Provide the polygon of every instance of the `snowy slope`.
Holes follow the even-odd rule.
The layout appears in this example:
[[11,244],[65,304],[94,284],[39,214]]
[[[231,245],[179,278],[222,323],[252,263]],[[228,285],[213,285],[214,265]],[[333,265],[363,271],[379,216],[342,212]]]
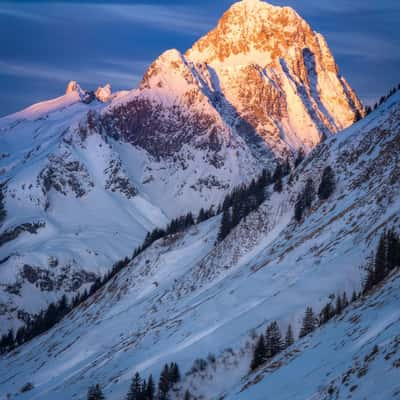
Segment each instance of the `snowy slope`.
[[149,67],[137,89],[114,93],[108,84],[90,93],[71,80],[64,96],[38,104],[0,120],[0,181],[7,215],[0,227],[0,332],[19,325],[65,293],[69,296],[88,287],[95,278],[109,270],[115,261],[130,254],[143,239],[147,231],[189,211],[198,212],[201,207],[216,206],[232,188],[257,176],[263,167],[273,168],[276,158],[292,157],[299,148],[309,151],[323,138],[348,126],[363,109],[352,90],[340,75],[333,58],[322,36],[312,31],[308,24],[291,9],[272,6],[264,2],[244,0],[234,5],[223,15],[216,28],[198,41],[183,55],[175,50],[167,50]]
[[[166,223],[167,219],[164,213],[144,196],[140,196],[120,160],[118,153],[97,134],[82,141],[76,132],[77,127],[89,110],[101,109],[102,104],[95,102],[89,106],[80,102],[76,92],[72,92],[53,101],[42,103],[2,120],[2,127],[0,132],[1,150],[0,168],[3,185],[4,203],[7,214],[0,231],[1,244],[0,249],[0,302],[2,306],[0,318],[2,332],[15,324],[16,317],[22,320],[46,307],[49,302],[57,299],[64,293],[71,295],[90,286],[95,278],[109,270],[114,261],[131,254],[134,248],[141,243],[148,230]],[[38,229],[31,231],[23,228],[25,224],[36,224]]]
[[298,342],[280,356],[276,357],[269,365],[250,375],[225,393],[225,399],[259,400],[268,398],[280,400],[307,399],[319,400],[338,399],[397,399],[400,394],[400,386],[398,380],[400,364],[400,313],[398,307],[400,299],[400,278],[397,274],[365,301],[359,301],[343,315],[335,319],[309,336]]
[[[265,203],[238,225],[222,243],[214,246],[220,216],[188,229],[186,233],[161,239],[137,257],[107,285],[50,331],[0,359],[1,392],[15,394],[28,381],[36,386],[32,391],[18,396],[23,399],[81,398],[88,386],[95,382],[102,383],[108,399],[120,399],[127,390],[131,376],[138,369],[143,375],[158,374],[165,362],[177,361],[183,373],[190,371],[196,358],[206,358],[210,352],[216,356],[216,362],[209,361],[206,373],[189,373],[184,382],[197,395],[211,400],[225,393],[230,398],[261,398],[270,385],[276,398],[324,399],[328,383],[338,386],[343,373],[354,364],[356,372],[348,378],[351,385],[340,389],[343,397],[357,381],[357,357],[360,364],[376,342],[382,351],[370,361],[364,387],[353,390],[355,399],[371,392],[371,399],[383,398],[366,381],[380,376],[384,364],[387,394],[395,392],[395,356],[387,362],[381,358],[398,347],[394,336],[398,330],[398,277],[389,283],[375,298],[346,314],[342,321],[330,323],[321,332],[297,344],[302,352],[278,372],[266,376],[262,382],[243,391],[241,378],[248,373],[254,331],[259,332],[276,319],[283,330],[291,322],[297,336],[302,315],[309,304],[318,312],[332,295],[345,291],[349,294],[360,286],[367,257],[375,250],[379,235],[385,227],[400,228],[399,174],[400,97],[398,93],[362,121],[318,146],[294,173],[293,182],[280,194],[273,193]],[[317,199],[303,223],[293,221],[293,204],[307,177],[312,177],[317,185],[323,168],[329,164],[335,169],[338,186],[333,196],[322,204]],[[310,382],[294,393],[298,385],[283,393],[282,387],[294,371],[299,372],[295,379],[299,382],[310,375]],[[313,369],[300,372],[302,366],[316,358],[316,354],[326,354]],[[349,322],[356,314],[361,314],[361,323]],[[325,380],[318,370],[329,375]],[[339,345],[344,351],[335,355]]]

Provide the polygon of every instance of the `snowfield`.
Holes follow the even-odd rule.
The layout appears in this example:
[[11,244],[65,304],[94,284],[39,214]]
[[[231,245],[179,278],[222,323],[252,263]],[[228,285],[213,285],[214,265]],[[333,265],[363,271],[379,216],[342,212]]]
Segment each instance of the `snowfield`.
[[[341,318],[332,321],[309,337],[295,343],[294,347],[274,360],[274,364],[247,377],[255,332],[261,332],[273,320],[277,320],[283,332],[291,322],[297,337],[305,307],[311,305],[317,313],[331,297],[346,291],[349,298],[353,290],[359,291],[368,257],[375,250],[379,236],[385,227],[398,228],[400,210],[398,168],[398,149],[400,102],[398,93],[362,121],[320,145],[294,172],[292,185],[285,183],[282,194],[272,193],[262,206],[246,218],[221,243],[214,245],[220,224],[218,216],[194,226],[183,233],[160,239],[138,256],[108,284],[47,333],[0,358],[1,392],[15,394],[26,382],[33,382],[34,390],[17,396],[22,399],[81,399],[90,383],[101,382],[108,399],[120,399],[126,392],[134,372],[139,370],[143,377],[152,373],[157,376],[166,362],[177,362],[184,373],[189,372],[182,384],[183,388],[189,387],[193,394],[211,399],[218,397],[252,399],[264,398],[327,399],[338,390],[337,398],[380,399],[398,397],[397,372],[399,319],[398,306],[398,276],[394,276],[369,299],[351,306]],[[294,223],[293,204],[307,177],[312,177],[317,185],[322,170],[328,163],[334,168],[338,185],[333,196],[324,202],[316,201],[302,223]],[[210,353],[217,358],[202,372],[190,372],[196,358],[207,359]],[[364,360],[376,343],[380,351]],[[366,174],[373,167],[375,174]]]

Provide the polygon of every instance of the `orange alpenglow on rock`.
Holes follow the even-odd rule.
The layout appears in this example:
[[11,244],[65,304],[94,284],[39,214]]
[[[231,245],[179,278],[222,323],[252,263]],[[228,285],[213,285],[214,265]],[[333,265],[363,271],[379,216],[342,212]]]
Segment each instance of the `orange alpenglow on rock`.
[[233,130],[246,139],[255,138],[276,156],[283,156],[289,152],[301,148],[309,150],[326,137],[351,125],[364,111],[362,104],[344,78],[340,75],[334,59],[323,36],[312,29],[292,8],[274,6],[259,0],[243,0],[231,6],[219,21],[216,27],[199,40],[183,55],[176,50],[168,50],[154,62],[146,73],[141,85],[141,90],[157,93],[155,102],[170,102],[173,98],[183,107],[188,107],[193,110],[196,106],[207,112],[205,103],[211,103]]

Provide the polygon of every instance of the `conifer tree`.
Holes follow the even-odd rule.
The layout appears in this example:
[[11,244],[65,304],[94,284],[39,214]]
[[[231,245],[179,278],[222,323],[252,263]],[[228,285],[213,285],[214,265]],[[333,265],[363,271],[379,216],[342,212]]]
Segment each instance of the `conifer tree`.
[[298,196],[295,205],[294,212],[294,216],[297,221],[300,222],[303,216],[305,210],[311,207],[315,195],[313,182],[311,178],[308,178],[306,182],[305,186],[302,192],[298,194]]
[[233,201],[231,218],[231,222],[232,228],[235,227],[246,214],[246,213],[243,206],[244,206],[244,202],[242,198],[242,193],[238,190],[235,194]]
[[313,180],[310,178],[308,178],[306,182],[306,183],[303,194],[304,207],[306,208],[310,208],[314,199],[315,194]]
[[304,211],[304,204],[303,195],[301,194],[299,194],[296,201],[294,210],[294,214],[296,221],[300,222],[302,219]]
[[276,183],[277,180],[281,180],[283,176],[282,165],[279,163],[278,163],[273,174],[272,179],[273,183]]
[[7,350],[14,348],[15,344],[14,337],[14,333],[13,329],[9,329],[8,334],[7,334],[5,339],[6,345]]
[[250,366],[251,370],[254,370],[264,363],[266,359],[266,350],[264,338],[263,334],[261,334],[258,339],[258,340],[254,349],[252,361]]
[[25,326],[23,326],[19,328],[16,334],[15,341],[17,345],[22,345],[20,344],[24,343],[26,336],[26,330]]
[[169,391],[171,386],[170,383],[170,377],[169,368],[167,364],[166,363],[163,370],[161,373],[158,386],[158,400],[168,400],[169,398]]
[[281,333],[278,325],[276,321],[273,321],[267,328],[265,336],[265,340],[266,358],[272,358],[277,354],[283,349],[283,345]]
[[88,390],[87,399],[88,400],[105,400],[103,393],[99,384],[95,384],[97,385],[90,386]]
[[374,284],[381,282],[385,278],[387,271],[387,250],[386,237],[386,233],[383,233],[380,239],[375,257],[374,268]]
[[152,374],[150,375],[148,379],[147,386],[146,390],[145,395],[146,400],[154,400],[155,398],[155,390],[156,392],[155,385]]
[[288,156],[282,166],[282,175],[285,176],[289,175],[291,171],[290,161]]
[[143,379],[140,392],[139,399],[140,400],[147,400],[147,383],[146,379]]
[[323,172],[320,184],[318,191],[318,195],[321,200],[325,200],[329,198],[334,191],[335,189],[335,177],[333,169],[329,166],[327,166],[323,171]]
[[204,208],[201,208],[200,210],[197,218],[196,221],[198,223],[202,222],[207,219],[206,214]]
[[192,398],[190,393],[189,390],[187,390],[185,391],[184,400],[191,400],[191,398]]
[[373,264],[369,264],[368,268],[367,269],[367,274],[366,278],[364,282],[363,288],[363,292],[364,294],[371,290],[373,287],[375,283],[375,272]]
[[319,321],[320,325],[322,325],[329,321],[334,315],[335,313],[335,311],[331,303],[329,302],[321,309]]
[[285,348],[287,348],[291,346],[294,342],[294,337],[292,329],[291,324],[289,324],[287,330],[285,338]]
[[274,184],[274,187],[273,188],[275,192],[281,193],[283,189],[283,187],[282,178],[280,177],[278,178],[277,178]]
[[357,110],[356,109],[353,122],[354,122],[354,123],[359,121],[363,118],[362,117],[361,113]]
[[300,331],[299,337],[301,338],[307,335],[315,330],[316,320],[312,307],[307,307],[303,320],[302,327]]
[[229,233],[232,227],[232,223],[231,214],[229,209],[227,209],[223,211],[221,222],[221,223],[218,235],[218,240],[219,242],[223,240]]
[[175,363],[171,363],[169,369],[169,378],[171,386],[174,384],[179,382],[180,380],[180,373],[178,365]]
[[139,373],[137,371],[133,376],[129,390],[126,397],[126,400],[140,400],[140,398],[142,391],[142,381]]
[[186,216],[185,219],[184,228],[187,228],[194,225],[194,220],[193,215],[190,211]]
[[351,296],[351,301],[352,303],[356,301],[357,299],[357,294],[355,290],[353,290],[352,297]]
[[262,176],[256,183],[253,190],[256,202],[255,203],[255,208],[262,204],[266,198],[265,194],[265,190],[267,183],[267,178]]
[[386,237],[387,245],[387,266],[389,270],[391,270],[395,268],[400,266],[400,240],[398,236],[395,232],[394,230],[389,230],[387,233]]
[[367,276],[364,283],[363,292],[366,293],[375,285],[382,281],[393,268],[399,266],[400,262],[400,240],[396,233],[392,230],[383,233],[380,238],[373,265],[370,265],[367,270]]
[[343,292],[342,299],[342,306],[344,310],[349,304],[349,303],[346,292]]
[[342,313],[343,309],[342,299],[340,295],[339,294],[336,296],[336,300],[335,311],[336,315],[340,315]]
[[269,172],[264,168],[262,171],[261,177],[259,179],[260,182],[259,182],[261,186],[265,187],[269,184],[271,183],[271,176]]

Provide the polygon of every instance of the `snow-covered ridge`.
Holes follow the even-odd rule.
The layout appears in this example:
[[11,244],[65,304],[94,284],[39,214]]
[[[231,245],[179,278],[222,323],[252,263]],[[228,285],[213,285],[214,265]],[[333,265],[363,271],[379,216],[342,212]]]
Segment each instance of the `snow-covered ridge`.
[[[66,292],[69,296],[91,284],[86,277],[105,273],[117,259],[130,255],[149,229],[163,225],[170,218],[219,204],[227,192],[257,176],[263,167],[273,168],[276,158],[291,158],[300,147],[310,151],[325,137],[349,125],[362,110],[360,103],[337,71],[336,65],[322,36],[316,33],[291,9],[275,7],[261,1],[245,1],[232,6],[214,29],[184,54],[171,50],[164,52],[147,70],[139,87],[127,92],[112,93],[110,86],[99,87],[95,92],[85,90],[76,82],[70,82],[65,95],[53,100],[40,103],[0,120],[0,176],[6,216],[0,227],[0,236],[9,230],[23,232],[0,247],[0,318],[3,330],[20,324]],[[42,276],[51,276],[51,284],[27,281],[24,272],[25,264],[41,272]],[[42,220],[46,226],[33,235],[19,227]],[[71,277],[80,273],[85,277],[73,285]],[[58,259],[57,269],[52,268],[54,256]],[[28,292],[35,293],[33,302],[27,296]],[[208,261],[216,270],[219,262]],[[225,55],[216,61],[214,54]],[[59,284],[66,275],[66,285]],[[48,292],[44,287],[57,288]]]
[[[352,309],[341,320],[333,321],[312,336],[295,344],[295,356],[284,359],[282,368],[272,367],[260,372],[260,379],[253,375],[241,381],[249,367],[253,332],[261,332],[274,319],[284,331],[290,322],[297,337],[305,306],[311,305],[317,312],[336,294],[360,289],[368,256],[374,251],[381,232],[388,226],[400,231],[400,188],[398,139],[400,134],[400,99],[397,93],[381,107],[346,131],[322,143],[295,171],[290,184],[285,181],[283,193],[273,193],[259,209],[248,216],[223,241],[215,245],[220,220],[218,216],[193,227],[183,233],[164,238],[152,244],[93,297],[46,334],[21,347],[19,351],[0,359],[0,370],[4,380],[4,392],[16,393],[27,382],[34,383],[34,389],[20,398],[67,399],[81,396],[92,382],[101,382],[108,399],[114,400],[125,396],[133,372],[138,371],[144,376],[157,375],[166,362],[177,362],[184,373],[190,370],[196,357],[205,359],[211,352],[216,358],[215,369],[211,364],[205,377],[192,380],[191,391],[207,399],[224,397],[246,399],[261,398],[269,386],[277,399],[290,397],[329,399],[329,386],[341,387],[339,400],[353,392],[354,398],[361,399],[369,392],[372,399],[380,399],[378,389],[372,388],[373,377],[379,376],[387,382],[384,393],[394,393],[397,355],[385,360],[387,355],[400,349],[395,338],[399,317],[397,310],[399,280],[395,277],[371,300]],[[317,187],[323,168],[331,164],[336,176],[336,190],[327,201],[315,200],[302,223],[296,223],[293,217],[294,203],[307,178],[312,178]],[[375,343],[379,346],[379,354],[369,361],[367,375],[356,376],[363,369],[364,357],[371,353]],[[304,386],[304,375],[296,367],[312,361],[317,363],[317,369],[303,369],[311,377]],[[287,391],[282,388],[293,374],[297,383]],[[350,385],[344,385],[342,378],[353,366],[355,373],[348,373]],[[367,376],[363,386],[356,382],[363,376]],[[327,354],[320,365],[320,354]]]

